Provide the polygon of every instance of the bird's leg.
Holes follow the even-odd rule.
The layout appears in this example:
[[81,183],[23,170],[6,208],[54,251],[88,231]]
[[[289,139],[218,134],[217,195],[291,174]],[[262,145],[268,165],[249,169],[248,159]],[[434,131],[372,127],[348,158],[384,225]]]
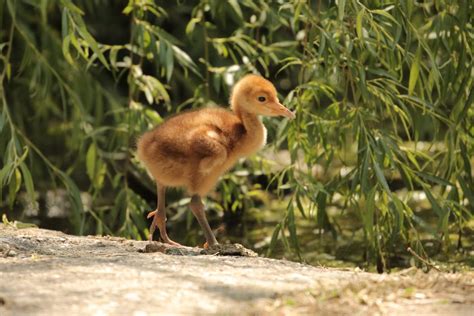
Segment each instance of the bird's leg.
[[200,225],[204,232],[205,238],[206,238],[206,242],[208,246],[213,246],[218,244],[218,243],[210,227],[206,217],[204,209],[204,205],[201,200],[200,196],[196,194],[192,196],[190,206],[193,213]]
[[166,229],[166,218],[165,197],[165,193],[166,189],[165,186],[160,185],[159,186],[157,182],[157,210],[153,211],[148,214],[147,218],[153,217],[153,221],[150,227],[150,231],[149,240],[152,241],[154,232],[156,227],[158,227],[162,241],[169,244],[177,246],[181,246],[181,245],[173,241],[168,237]]

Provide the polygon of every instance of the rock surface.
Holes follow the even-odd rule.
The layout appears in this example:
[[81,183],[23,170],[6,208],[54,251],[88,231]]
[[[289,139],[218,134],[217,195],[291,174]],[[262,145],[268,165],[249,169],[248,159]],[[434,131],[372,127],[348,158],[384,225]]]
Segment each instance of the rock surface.
[[345,315],[357,313],[386,314],[416,313],[438,315],[471,315],[474,308],[474,274],[470,272],[459,274],[433,273],[425,274],[415,270],[408,270],[398,274],[380,275],[353,270],[319,268],[292,262],[255,257],[219,256],[215,253],[203,255],[198,251],[187,255],[177,255],[144,251],[149,242],[127,240],[122,238],[89,236],[85,237],[71,236],[58,232],[32,228],[20,229],[0,224],[0,315],[108,315],[189,314],[198,315],[209,314],[230,315],[317,314],[334,313]]

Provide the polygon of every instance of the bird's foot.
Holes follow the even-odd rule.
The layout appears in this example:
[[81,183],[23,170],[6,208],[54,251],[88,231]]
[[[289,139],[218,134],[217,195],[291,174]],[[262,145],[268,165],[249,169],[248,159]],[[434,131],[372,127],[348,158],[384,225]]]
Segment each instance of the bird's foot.
[[[164,238],[160,236],[161,238],[160,237],[162,243],[170,245],[176,247],[185,247],[185,246],[178,243],[172,240],[168,237]],[[150,234],[148,239],[151,243],[153,240],[153,233],[150,229]]]
[[166,240],[162,238],[162,242],[166,244],[167,244],[177,247],[185,247],[185,246],[178,243],[168,238]]
[[157,227],[160,233],[161,241],[166,244],[177,247],[184,247],[184,246],[174,241],[169,238],[166,229],[166,218],[161,216],[157,209],[153,211],[149,212],[147,216],[148,219],[152,217],[153,217],[153,221],[150,227],[148,240],[153,242],[153,235],[156,229]]
[[155,211],[150,211],[147,215],[147,219],[148,219],[155,216],[157,214],[157,210],[153,210]]

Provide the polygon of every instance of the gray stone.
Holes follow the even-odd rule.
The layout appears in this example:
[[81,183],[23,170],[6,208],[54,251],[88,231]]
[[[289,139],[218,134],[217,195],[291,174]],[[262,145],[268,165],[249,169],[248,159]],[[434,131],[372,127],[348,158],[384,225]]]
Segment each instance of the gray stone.
[[424,314],[441,315],[446,314],[467,315],[472,311],[474,300],[473,296],[474,280],[472,273],[458,274],[426,274],[416,271],[407,275],[378,275],[350,269],[330,269],[281,260],[263,258],[239,245],[224,245],[207,249],[187,247],[172,247],[155,242],[127,240],[122,238],[89,236],[85,237],[71,236],[58,232],[34,228],[18,229],[0,224],[0,249],[15,249],[16,257],[0,255],[0,315],[209,315],[264,315],[333,314],[347,315],[358,314]]

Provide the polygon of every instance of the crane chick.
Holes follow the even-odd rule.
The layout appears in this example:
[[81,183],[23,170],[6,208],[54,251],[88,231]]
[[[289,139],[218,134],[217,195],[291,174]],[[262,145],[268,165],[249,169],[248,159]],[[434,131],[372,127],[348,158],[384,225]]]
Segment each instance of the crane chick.
[[208,223],[201,198],[206,196],[211,189],[215,186],[220,176],[233,166],[239,158],[250,156],[264,146],[266,142],[266,130],[259,118],[260,115],[271,116],[283,116],[292,119],[296,116],[280,103],[277,97],[277,91],[272,83],[260,76],[254,75],[246,75],[234,86],[230,102],[231,111],[221,108],[206,108],[182,113],[170,118],[154,129],[143,134],[138,140],[137,149],[138,157],[143,163],[156,182],[157,188],[157,209],[149,213],[148,217],[154,217],[150,229],[149,239],[152,240],[154,231],[158,228],[163,242],[176,245],[180,245],[168,238],[166,227],[165,191],[167,187],[184,187],[191,196],[190,208],[203,230],[207,246],[214,246],[218,243]]

